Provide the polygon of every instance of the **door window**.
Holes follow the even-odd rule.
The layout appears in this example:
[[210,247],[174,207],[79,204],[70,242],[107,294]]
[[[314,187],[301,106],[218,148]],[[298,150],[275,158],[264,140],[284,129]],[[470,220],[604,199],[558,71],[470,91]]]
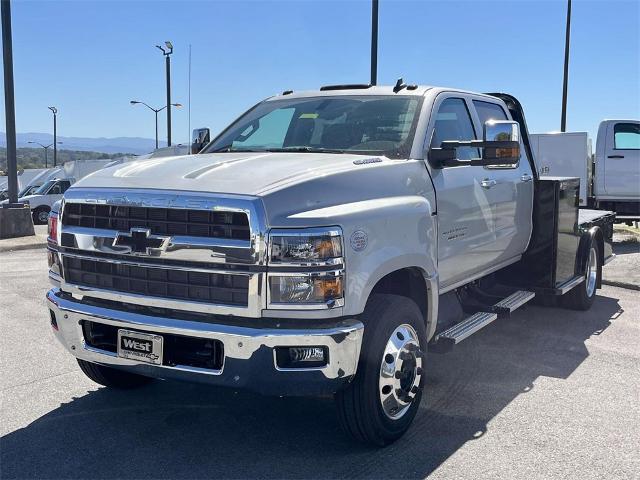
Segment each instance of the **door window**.
[[[500,105],[494,103],[476,100],[473,100],[473,104],[475,108],[483,128],[485,123],[490,120],[508,120],[506,113]],[[517,164],[486,166],[486,168],[515,168],[519,165]]]
[[[460,98],[448,98],[442,102],[437,112],[431,142],[431,148],[439,148],[442,142],[452,140],[467,141],[477,139],[470,115],[464,100]],[[461,147],[456,149],[458,159],[463,160],[468,160],[480,157],[479,149],[472,147]]]
[[507,116],[503,109],[500,105],[488,102],[473,100],[473,103],[480,119],[481,124],[484,125],[484,123],[490,120],[508,120]]
[[49,195],[53,195],[62,194],[62,188],[60,183],[56,183],[58,184],[53,185],[49,191],[48,192]]
[[640,124],[624,123],[617,123],[614,127],[614,149],[635,150],[640,150]]
[[57,183],[51,187],[51,188],[48,192],[49,195],[57,195],[62,194],[69,188],[70,184],[70,182],[64,181]]

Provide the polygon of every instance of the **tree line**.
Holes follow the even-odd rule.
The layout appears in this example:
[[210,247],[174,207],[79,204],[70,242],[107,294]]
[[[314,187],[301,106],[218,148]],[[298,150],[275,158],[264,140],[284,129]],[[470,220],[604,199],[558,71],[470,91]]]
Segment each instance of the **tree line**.
[[[45,168],[45,153],[43,148],[32,148],[22,147],[17,149],[17,158],[18,170],[22,169]],[[65,162],[75,160],[110,159],[132,154],[122,153],[117,153],[111,154],[99,152],[85,151],[67,150],[59,149],[57,152],[57,162],[58,166],[62,166]],[[5,175],[7,168],[7,151],[5,147],[0,147],[0,175]],[[53,150],[49,147],[47,167],[53,167]]]

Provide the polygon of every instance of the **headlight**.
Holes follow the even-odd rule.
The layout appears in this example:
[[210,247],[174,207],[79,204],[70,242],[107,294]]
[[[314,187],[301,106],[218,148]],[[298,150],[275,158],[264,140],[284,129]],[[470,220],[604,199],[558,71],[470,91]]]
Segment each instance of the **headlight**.
[[341,304],[343,297],[343,277],[341,272],[330,272],[328,273],[317,273],[304,275],[270,276],[270,299],[272,304],[307,304],[324,305],[331,307]]
[[341,231],[337,229],[330,229],[278,230],[271,231],[270,242],[271,249],[270,256],[270,263],[309,264],[316,264],[320,263],[335,264],[334,260],[342,258],[342,252]]
[[274,230],[269,233],[269,304],[271,308],[303,308],[314,309],[331,308],[344,305],[344,263],[341,230],[337,227],[292,230]]

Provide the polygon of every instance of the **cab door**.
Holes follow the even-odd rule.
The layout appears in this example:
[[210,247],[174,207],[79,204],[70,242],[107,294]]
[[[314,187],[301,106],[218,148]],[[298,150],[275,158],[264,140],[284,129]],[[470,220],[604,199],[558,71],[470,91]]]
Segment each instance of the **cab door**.
[[[487,184],[482,182],[486,176],[483,166],[464,166],[440,168],[429,167],[436,193],[438,228],[438,266],[441,291],[450,289],[469,280],[469,278],[491,267],[494,258],[495,218]],[[473,140],[477,138],[467,97],[459,93],[442,93],[436,99],[427,131],[427,150],[432,147],[439,147],[442,141],[451,140]],[[464,147],[456,149],[458,159],[465,160],[479,157],[480,153],[477,148]]]
[[71,182],[68,180],[61,180],[53,184],[50,188],[45,196],[45,202],[50,208],[57,201],[62,199],[64,192],[71,186]]
[[[521,157],[519,162],[511,165],[489,166],[483,167],[483,178],[488,179],[491,185],[486,192],[489,201],[491,205],[494,225],[492,248],[490,253],[493,264],[500,264],[518,259],[526,249],[529,241],[532,228],[532,218],[534,194],[534,187],[533,174],[524,145],[521,144]],[[477,129],[482,132],[485,122],[492,120],[511,120],[500,100],[487,97],[477,97],[472,99],[473,111],[476,115]]]
[[626,121],[622,122],[611,122],[608,126],[604,160],[605,164],[604,174],[606,195],[621,198],[633,198],[637,199],[640,195],[640,122]]

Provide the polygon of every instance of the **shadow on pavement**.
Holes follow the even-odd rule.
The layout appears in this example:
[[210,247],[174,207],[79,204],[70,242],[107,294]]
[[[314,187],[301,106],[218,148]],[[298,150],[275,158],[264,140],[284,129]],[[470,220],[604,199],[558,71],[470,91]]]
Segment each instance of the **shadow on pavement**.
[[510,319],[494,323],[446,355],[429,355],[427,393],[413,427],[404,438],[383,450],[372,449],[354,444],[342,434],[336,420],[331,399],[268,398],[192,384],[157,382],[140,390],[121,392],[102,388],[62,405],[24,428],[7,435],[0,440],[2,478],[257,478],[424,478],[465,444],[485,434],[489,422],[517,397],[530,391],[541,376],[565,379],[589,356],[584,341],[599,334],[622,312],[616,298],[599,297],[590,312],[575,312],[530,306]]
[[613,253],[617,255],[640,254],[640,242],[633,242],[614,242],[612,245]]

